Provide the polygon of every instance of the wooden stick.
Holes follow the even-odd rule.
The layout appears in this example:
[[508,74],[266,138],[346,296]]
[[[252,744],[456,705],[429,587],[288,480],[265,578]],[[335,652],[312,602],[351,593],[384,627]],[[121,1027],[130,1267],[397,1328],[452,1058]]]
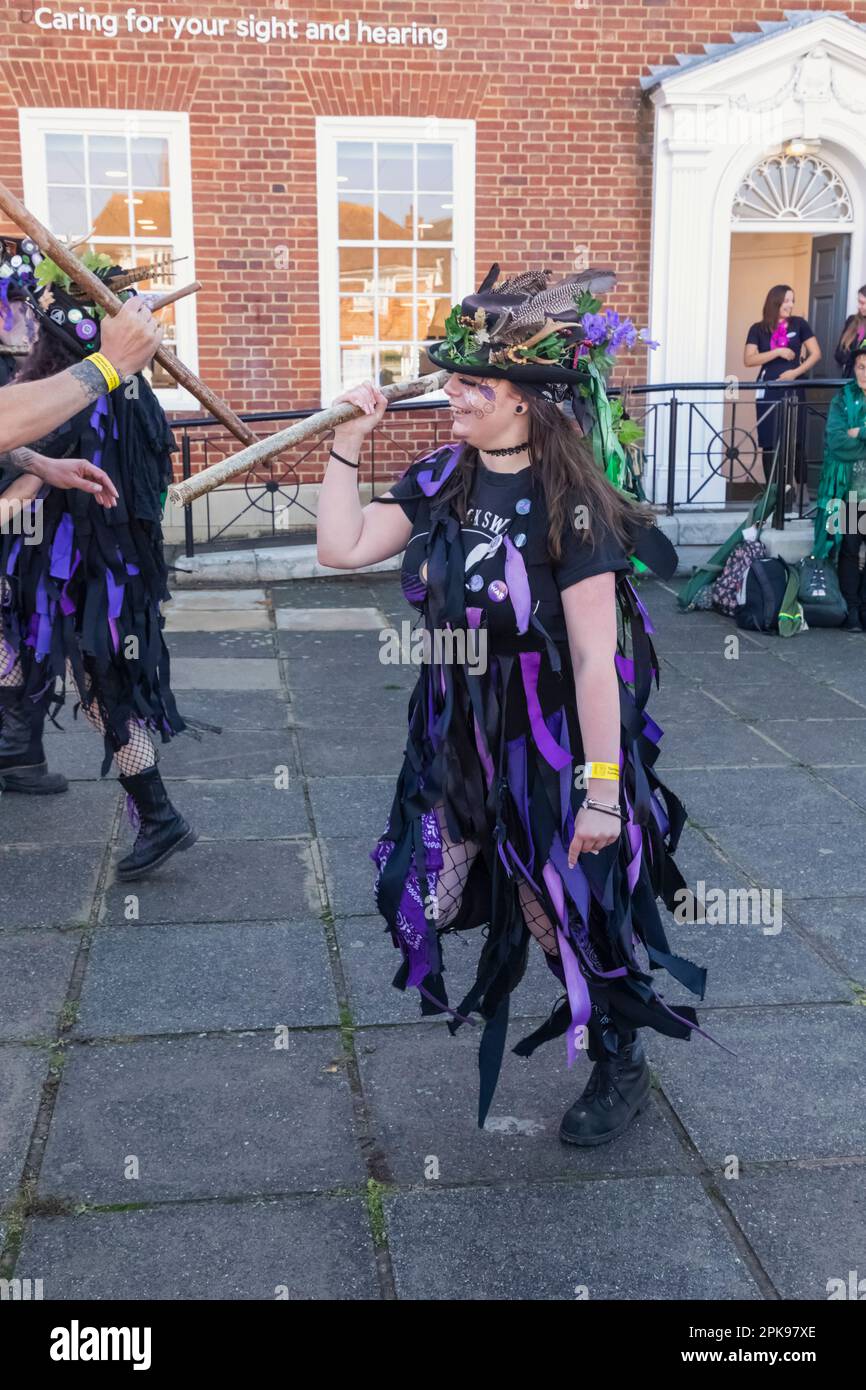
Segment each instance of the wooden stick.
[[150,292],[139,295],[146,302],[151,312],[156,312],[181,299],[200,291],[202,287],[200,281],[195,281],[186,286],[161,294]]
[[[109,290],[101,279],[85,267],[77,257],[35,218],[14,194],[0,182],[0,209],[68,275],[72,281],[88,291],[94,302],[113,317],[122,306],[122,302]],[[194,396],[207,411],[217,419],[244,444],[254,444],[256,436],[219,396],[213,392],[165,346],[159,346],[154,356],[174,379]]]
[[[169,487],[169,498],[174,504],[187,505],[227,481],[274,457],[281,452],[363,414],[361,407],[343,403],[325,409],[283,430],[260,439],[239,453],[216,462],[192,477]],[[449,375],[445,370],[406,382],[393,384],[384,388],[383,393],[390,402],[425,394],[442,386]]]

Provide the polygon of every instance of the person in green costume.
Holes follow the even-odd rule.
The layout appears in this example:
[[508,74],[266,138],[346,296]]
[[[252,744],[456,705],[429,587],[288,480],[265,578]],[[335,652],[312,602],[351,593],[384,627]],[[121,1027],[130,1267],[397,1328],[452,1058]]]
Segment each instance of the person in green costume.
[[848,610],[843,627],[849,631],[866,631],[866,570],[861,572],[859,564],[860,545],[866,534],[866,345],[865,341],[853,355],[853,378],[834,396],[829,409],[825,434],[824,461],[819,487],[813,553],[819,559],[829,557],[837,563],[840,588]]

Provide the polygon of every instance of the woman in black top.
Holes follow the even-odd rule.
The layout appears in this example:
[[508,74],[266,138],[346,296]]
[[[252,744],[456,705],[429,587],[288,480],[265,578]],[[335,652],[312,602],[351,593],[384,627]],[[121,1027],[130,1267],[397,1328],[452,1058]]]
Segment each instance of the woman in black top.
[[[759,367],[757,381],[795,383],[821,360],[821,349],[808,320],[794,314],[794,291],[789,285],[775,285],[765,299],[761,319],[749,328],[744,353],[744,365],[749,368]],[[756,391],[757,433],[763,456],[765,479],[769,481],[777,447],[780,441],[784,396],[795,396],[798,400],[794,482],[806,485],[803,452],[805,433],[805,393],[801,387],[793,386],[787,390]]]
[[844,377],[851,379],[854,375],[854,355],[866,339],[866,285],[862,285],[858,291],[858,305],[857,312],[848,316],[843,329],[834,355]]
[[[478,291],[451,310],[444,342],[426,345],[431,361],[450,372],[444,388],[451,404],[453,443],[417,460],[387,494],[361,508],[354,471],[364,440],[383,417],[386,398],[370,383],[341,396],[365,412],[337,430],[318,506],[318,557],[330,567],[354,569],[404,552],[401,578],[405,597],[418,611],[427,649],[410,703],[408,743],[388,823],[370,855],[377,867],[376,902],[404,959],[393,984],[419,988],[423,1013],[450,1012],[452,1032],[477,1010],[486,1022],[479,1053],[481,1084],[478,1123],[484,1124],[505,1046],[509,996],[524,974],[532,937],[565,995],[545,1023],[513,1049],[521,1056],[565,1032],[570,1060],[585,1045],[595,1065],[584,1093],[561,1121],[564,1142],[593,1146],[617,1137],[649,1099],[649,1073],[637,1030],[642,1025],[685,1039],[698,1022],[692,1008],[669,1009],[653,986],[651,971],[661,966],[702,997],[705,972],[670,951],[655,902],[685,888],[672,858],[686,813],[653,772],[660,729],[643,711],[658,660],[651,649],[649,618],[629,580],[631,551],[652,562],[665,546],[647,510],[631,503],[608,483],[587,441],[558,407],[557,389],[584,376],[576,367],[592,315],[577,316],[569,280],[545,290],[545,272],[528,272],[496,286],[497,265]],[[474,986],[454,1009],[445,991],[442,935],[486,925]],[[670,574],[677,558],[670,549],[659,568]]]

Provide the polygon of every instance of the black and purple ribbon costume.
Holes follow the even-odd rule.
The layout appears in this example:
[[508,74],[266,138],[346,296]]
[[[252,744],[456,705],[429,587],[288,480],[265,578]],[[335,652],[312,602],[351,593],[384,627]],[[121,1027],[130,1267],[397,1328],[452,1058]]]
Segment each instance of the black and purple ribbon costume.
[[[568,850],[584,792],[575,786],[575,771],[584,761],[568,643],[553,640],[538,618],[539,600],[556,593],[547,547],[548,523],[543,491],[536,478],[525,486],[529,496],[495,548],[493,584],[486,590],[467,584],[461,520],[436,494],[457,463],[462,445],[449,445],[409,469],[422,496],[412,532],[423,539],[425,565],[403,563],[402,581],[405,598],[419,611],[431,642],[409,705],[407,746],[388,822],[370,857],[377,866],[374,898],[404,959],[393,984],[419,988],[422,1014],[448,1011],[452,1034],[474,1011],[481,1014],[479,1126],[488,1113],[504,1055],[510,996],[525,972],[530,937],[517,890],[524,878],[556,928],[558,954],[544,957],[564,993],[543,1025],[512,1049],[522,1057],[565,1032],[569,1066],[587,1034],[591,1049],[615,1046],[597,1020],[605,1018],[621,1031],[646,1026],[684,1040],[699,1026],[693,1008],[669,1008],[653,987],[652,972],[663,968],[698,997],[703,997],[706,971],[671,951],[656,903],[660,897],[671,909],[684,881],[672,858],[685,821],[685,809],[653,772],[662,731],[644,709],[659,668],[651,640],[654,627],[626,571],[618,574],[616,585],[621,630],[617,666],[621,719],[621,808],[626,815],[618,841],[568,867]],[[467,876],[457,916],[443,929],[425,911],[443,864],[439,803],[452,841],[472,840],[481,846]],[[473,986],[455,1007],[445,989],[442,939],[446,931],[487,927]],[[487,631],[489,658],[483,674],[438,656],[437,632]],[[650,526],[634,553],[663,572],[667,542]],[[499,582],[493,603],[485,595]]]

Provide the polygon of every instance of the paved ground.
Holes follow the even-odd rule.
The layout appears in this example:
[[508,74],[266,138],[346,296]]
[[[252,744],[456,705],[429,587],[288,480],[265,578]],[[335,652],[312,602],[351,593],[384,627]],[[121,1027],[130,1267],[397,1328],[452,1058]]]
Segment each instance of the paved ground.
[[[566,1070],[564,1044],[555,1041],[524,1062],[509,1053],[487,1131],[474,1128],[477,1034],[452,1036],[389,985],[398,960],[372,911],[369,850],[385,819],[400,758],[411,668],[379,664],[379,628],[407,616],[394,579],[361,577],[178,597],[171,616],[175,679],[186,712],[222,726],[222,735],[180,739],[163,753],[162,773],[203,839],[133,893],[115,884],[111,865],[130,840],[115,780],[99,781],[100,741],[72,721],[50,737],[51,763],[74,779],[67,797],[0,802],[0,1228],[7,1228],[4,1273],[43,1280],[45,1298],[577,1298],[826,1299],[828,1279],[866,1276],[866,885],[866,636],[814,632],[789,641],[741,635],[738,655],[725,648],[733,627],[713,615],[678,615],[670,590],[646,586],[665,659],[654,713],[667,730],[661,766],[692,814],[679,862],[709,890],[756,886],[781,893],[781,919],[672,927],[674,948],[710,966],[705,1025],[735,1056],[699,1038],[685,1044],[650,1037],[654,1103],[620,1142],[594,1152],[565,1149],[555,1138],[560,1115],[584,1084],[588,1063]],[[522,984],[514,1036],[523,1036],[552,1003],[548,972],[537,965]],[[448,958],[455,987],[470,976],[474,945],[453,941]]]

